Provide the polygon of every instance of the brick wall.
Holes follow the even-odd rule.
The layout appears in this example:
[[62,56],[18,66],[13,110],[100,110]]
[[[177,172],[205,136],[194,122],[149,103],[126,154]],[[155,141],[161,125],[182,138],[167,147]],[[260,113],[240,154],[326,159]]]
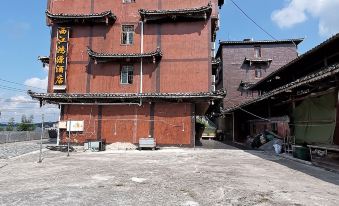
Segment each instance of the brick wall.
[[[193,127],[194,123],[192,119],[193,110],[192,104],[186,103],[154,103],[154,105],[146,103],[141,106],[134,105],[96,106],[88,106],[66,105],[64,109],[66,113],[61,120],[66,121],[84,121],[84,132],[71,134],[71,143],[82,144],[87,140],[91,140],[104,139],[107,143],[122,142],[129,142],[137,144],[139,139],[151,136],[155,137],[158,145],[175,145],[192,146],[192,142],[194,134]],[[65,143],[67,140],[66,130],[61,130],[61,142]]]
[[[71,25],[71,30],[68,61],[67,83],[68,87],[67,92],[72,93],[110,92],[114,93],[127,92],[138,92],[140,83],[140,63],[134,63],[135,75],[133,85],[120,85],[120,69],[122,64],[97,64],[89,63],[89,58],[87,54],[87,47],[91,47],[94,51],[108,53],[140,53],[140,20],[139,9],[173,9],[194,8],[208,5],[209,0],[173,0],[169,1],[159,0],[137,0],[136,3],[123,4],[121,0],[69,0],[65,1],[51,0],[50,9],[52,13],[86,14],[95,12],[99,13],[110,9],[118,18],[114,25],[94,25],[93,27],[84,25]],[[154,24],[144,24],[144,52],[155,51],[159,46],[163,53],[163,57],[159,65],[151,63],[145,64],[143,78],[144,92],[203,92],[210,91],[211,61],[210,45],[211,39],[211,19],[205,21],[172,23]],[[123,24],[135,25],[135,36],[133,45],[121,45],[121,28]],[[54,67],[56,32],[57,25],[53,25],[51,49],[51,60],[49,76],[49,92],[53,92]],[[217,0],[213,0],[213,16],[217,16],[218,11]]]
[[[254,67],[251,68],[244,63],[245,57],[254,59],[254,45],[222,45],[222,58],[223,70],[222,79],[223,77],[222,85],[227,91],[227,96],[224,101],[224,108],[231,107],[246,101],[256,96],[257,94],[248,93],[250,94],[242,93],[239,88],[241,81],[245,82],[249,82],[256,83],[261,79],[255,78],[255,71]],[[266,77],[268,75],[279,68],[292,60],[297,57],[297,53],[294,44],[266,44],[260,45],[262,49],[262,59],[272,59],[272,63],[262,71],[262,78]]]

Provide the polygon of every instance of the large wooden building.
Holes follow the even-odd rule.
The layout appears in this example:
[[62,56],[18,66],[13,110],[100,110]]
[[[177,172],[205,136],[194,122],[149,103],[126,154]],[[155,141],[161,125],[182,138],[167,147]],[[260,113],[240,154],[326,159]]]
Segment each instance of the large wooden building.
[[[257,97],[259,95],[254,91],[249,91],[248,88],[266,77],[297,57],[298,56],[297,47],[304,39],[265,40],[244,39],[243,41],[221,41],[213,66],[212,74],[215,75],[215,79],[216,89],[224,88],[227,92],[227,96],[222,103],[221,107],[225,110],[232,108],[245,102]],[[217,120],[218,128],[219,130],[223,130],[227,139],[231,139],[233,136],[233,117],[232,112],[228,114],[224,114],[223,117]]]
[[[218,16],[219,7],[223,5],[223,0],[107,0],[48,0],[48,7],[46,12],[47,23],[51,28],[51,46],[49,64],[48,93],[38,93],[30,92],[31,96],[43,103],[52,103],[59,104],[61,109],[60,122],[72,121],[77,123],[80,129],[71,133],[71,142],[80,144],[88,140],[104,140],[108,143],[121,142],[138,143],[139,138],[154,137],[159,145],[175,145],[190,146],[194,145],[195,129],[195,115],[204,115],[210,104],[225,97],[225,91],[212,91],[212,44],[215,40],[219,22]],[[60,142],[65,142],[68,134],[66,128],[60,127]]]
[[[338,114],[339,88],[338,84],[339,62],[339,34],[337,34],[302,55],[276,70],[250,87],[249,90],[258,92],[260,95],[253,99],[225,109],[222,113],[234,116],[233,127],[233,136],[234,140],[240,142],[245,141],[248,135],[257,134],[266,130],[279,130],[284,127],[286,131],[282,131],[277,133],[280,137],[294,136],[296,144],[303,145],[307,144],[318,145],[339,145],[339,133]],[[264,127],[258,129],[258,124],[252,124],[254,121],[263,123]]]

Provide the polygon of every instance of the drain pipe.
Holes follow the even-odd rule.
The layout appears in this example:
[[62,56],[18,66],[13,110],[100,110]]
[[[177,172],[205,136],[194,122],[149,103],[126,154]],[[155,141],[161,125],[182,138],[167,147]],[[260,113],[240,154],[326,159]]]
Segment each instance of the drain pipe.
[[[144,52],[144,22],[142,21],[140,21],[141,31],[141,40],[140,45],[141,43],[140,47],[141,51],[140,52],[142,56]],[[142,94],[143,92],[143,58],[141,58],[140,67],[140,92],[138,93]],[[142,100],[140,97],[140,105],[138,106],[142,106]]]

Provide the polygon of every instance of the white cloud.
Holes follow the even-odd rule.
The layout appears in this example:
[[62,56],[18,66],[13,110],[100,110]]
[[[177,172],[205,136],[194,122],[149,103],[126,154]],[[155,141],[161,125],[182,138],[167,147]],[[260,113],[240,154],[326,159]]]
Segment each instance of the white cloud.
[[287,5],[283,8],[279,10],[273,11],[271,18],[280,28],[290,28],[298,24],[302,23],[306,21],[311,17],[315,18],[319,20],[319,34],[326,37],[330,36],[339,32],[339,14],[338,10],[339,6],[339,0],[287,0]]
[[[33,99],[27,95],[18,95],[14,94],[11,96],[5,95],[1,95],[0,102],[0,111],[1,113],[0,118],[0,122],[4,123],[8,122],[10,118],[14,118],[16,122],[21,122],[21,116],[24,115],[28,116],[33,115],[35,122],[41,122],[41,114],[44,113],[46,121],[58,121],[58,116],[60,111],[56,105],[44,105],[41,109],[38,101]],[[48,78],[46,74],[46,78],[42,78],[34,77],[27,80],[23,83],[29,87],[26,88],[38,92],[46,92],[47,88]],[[42,68],[45,72],[47,75],[46,68]],[[41,87],[43,89],[37,89]]]
[[32,87],[32,90],[36,90],[38,88],[45,89],[47,90],[48,81],[48,77],[43,78],[45,79],[41,79],[39,78],[36,77],[28,79],[23,83],[26,85]]
[[46,64],[43,66],[43,70],[46,72],[50,71],[49,70],[49,64]]
[[21,116],[24,115],[28,116],[33,115],[34,117],[34,121],[37,122],[41,122],[41,114],[44,113],[45,115],[45,120],[48,121],[57,121],[58,119],[58,115],[60,111],[56,105],[46,105],[41,108],[39,102],[35,100],[32,100],[29,96],[21,95],[17,95],[19,96],[15,96],[4,99],[0,99],[0,112],[1,110],[0,122],[4,123],[8,122],[10,118],[14,118],[16,122],[20,122],[21,120]]

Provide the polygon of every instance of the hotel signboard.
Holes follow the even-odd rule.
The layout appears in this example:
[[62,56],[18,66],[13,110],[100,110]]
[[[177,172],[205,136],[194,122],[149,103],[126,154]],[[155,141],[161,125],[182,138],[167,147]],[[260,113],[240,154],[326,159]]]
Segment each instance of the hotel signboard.
[[65,27],[59,27],[57,30],[56,53],[55,57],[54,80],[54,85],[53,89],[56,90],[66,90],[66,82],[67,62],[68,53],[69,39],[69,34],[70,29]]

